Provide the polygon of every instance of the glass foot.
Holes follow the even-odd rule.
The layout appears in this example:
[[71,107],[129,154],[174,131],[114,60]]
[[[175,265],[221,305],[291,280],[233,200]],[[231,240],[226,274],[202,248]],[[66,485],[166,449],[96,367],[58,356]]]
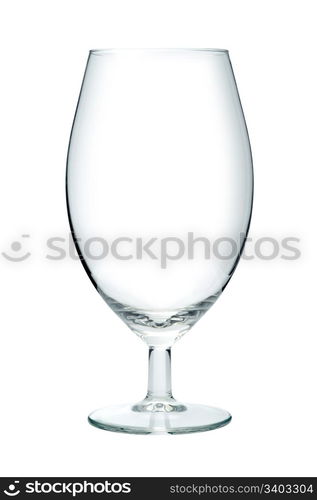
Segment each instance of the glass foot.
[[89,423],[98,428],[109,431],[136,434],[182,434],[212,430],[224,426],[230,422],[231,416],[227,411],[217,408],[193,404],[183,404],[177,403],[174,399],[173,404],[165,404],[161,402],[153,403],[146,405],[139,403],[135,405],[123,405],[111,406],[97,410],[91,413],[88,418]]

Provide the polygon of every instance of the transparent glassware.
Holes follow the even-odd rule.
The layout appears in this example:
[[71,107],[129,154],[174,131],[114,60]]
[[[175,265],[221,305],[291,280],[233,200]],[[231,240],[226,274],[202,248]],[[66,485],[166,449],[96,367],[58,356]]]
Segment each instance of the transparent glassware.
[[249,139],[228,51],[219,49],[108,49],[90,51],[72,129],[68,153],[66,184],[68,213],[72,233],[80,259],[92,283],[108,305],[149,347],[149,366],[148,391],[145,399],[135,404],[109,407],[94,411],[89,417],[89,422],[100,429],[132,433],[185,433],[209,430],[226,425],[232,418],[227,411],[211,407],[177,402],[171,394],[171,348],[202,316],[216,301],[232,276],[241,254],[250,223],[253,193],[253,171]]

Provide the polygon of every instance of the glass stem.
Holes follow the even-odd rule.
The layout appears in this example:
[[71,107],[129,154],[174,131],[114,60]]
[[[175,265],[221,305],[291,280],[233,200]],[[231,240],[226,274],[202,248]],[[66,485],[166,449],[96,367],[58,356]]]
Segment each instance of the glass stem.
[[168,399],[172,398],[171,381],[171,348],[166,348],[150,347],[149,352],[148,386],[147,399]]

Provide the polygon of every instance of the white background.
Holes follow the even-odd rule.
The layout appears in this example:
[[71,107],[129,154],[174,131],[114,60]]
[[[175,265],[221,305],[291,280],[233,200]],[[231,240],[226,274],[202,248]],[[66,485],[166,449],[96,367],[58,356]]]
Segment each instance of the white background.
[[[313,202],[316,191],[316,22],[314,1],[268,0],[263,1],[245,0],[85,0],[1,1],[0,42],[1,229],[0,250],[9,253],[12,241],[24,241],[21,252],[29,250],[32,255],[23,263],[13,263],[0,256],[1,290],[1,409],[0,413],[1,475],[181,476],[316,475],[316,332],[315,309],[316,228]],[[179,399],[227,408],[234,416],[231,425],[212,432],[181,436],[134,436],[102,432],[88,425],[86,417],[91,410],[110,403],[136,401],[145,394],[147,360],[146,348],[97,295],[78,261],[55,261],[45,259],[45,239],[51,235],[66,236],[68,231],[64,194],[65,159],[69,134],[88,49],[109,47],[221,47],[230,51],[251,138],[256,178],[254,213],[250,236],[300,237],[302,257],[296,261],[281,260],[241,262],[232,281],[217,304],[174,349],[173,370],[174,393]]]

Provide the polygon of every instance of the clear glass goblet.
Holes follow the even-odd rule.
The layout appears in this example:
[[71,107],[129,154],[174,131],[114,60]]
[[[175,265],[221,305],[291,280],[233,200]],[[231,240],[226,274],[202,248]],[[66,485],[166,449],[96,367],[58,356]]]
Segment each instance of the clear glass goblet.
[[185,433],[209,430],[226,425],[232,418],[227,411],[211,407],[177,402],[171,394],[171,346],[194,325],[219,297],[233,274],[243,248],[250,222],[253,192],[253,173],[249,139],[228,51],[219,49],[109,49],[90,51],[70,138],[67,167],[67,203],[71,230],[81,262],[95,287],[108,305],[149,347],[149,366],[148,391],[145,399],[133,405],[110,406],[93,412],[89,417],[89,422],[100,429],[132,433]]

